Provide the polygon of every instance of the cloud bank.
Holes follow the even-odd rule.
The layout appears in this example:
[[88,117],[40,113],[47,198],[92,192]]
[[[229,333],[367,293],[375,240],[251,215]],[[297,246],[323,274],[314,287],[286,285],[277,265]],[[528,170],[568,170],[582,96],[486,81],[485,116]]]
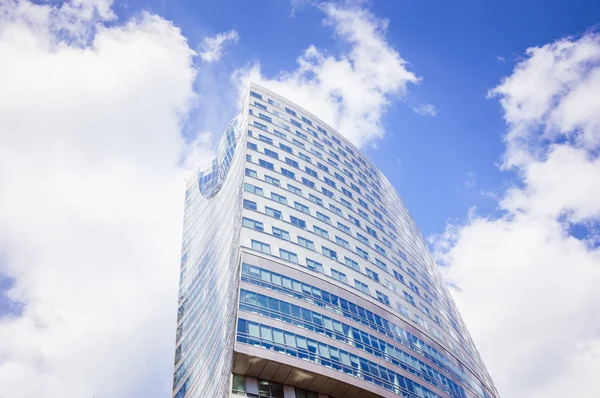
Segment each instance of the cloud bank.
[[588,34],[578,38],[565,38],[544,46],[527,49],[525,58],[515,66],[515,70],[488,94],[499,100],[504,112],[507,128],[503,168],[517,171],[520,181],[502,194],[498,204],[503,216],[498,218],[471,215],[464,224],[449,225],[445,232],[433,240],[439,261],[446,265],[446,279],[459,287],[453,295],[502,395],[507,397],[548,398],[600,396],[600,387],[593,381],[600,372],[600,297],[600,253],[598,236],[600,221],[600,161],[598,154],[600,137],[600,34]]
[[186,154],[192,152],[196,162],[211,151],[187,148],[179,130],[196,96],[191,87],[197,73],[192,63],[193,53],[180,31],[165,19],[146,13],[122,23],[103,24],[114,19],[110,1],[71,1],[59,6],[0,0],[0,143],[0,273],[14,281],[6,294],[9,301],[23,304],[22,312],[0,316],[0,397],[31,397],[136,397],[169,396],[171,388],[182,212],[183,165]]

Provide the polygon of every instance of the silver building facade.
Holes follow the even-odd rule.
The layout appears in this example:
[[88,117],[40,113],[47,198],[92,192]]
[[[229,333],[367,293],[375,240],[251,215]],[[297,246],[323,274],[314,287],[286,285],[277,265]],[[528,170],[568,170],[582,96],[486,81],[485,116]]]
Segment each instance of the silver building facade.
[[239,114],[227,127],[219,146],[217,158],[208,167],[197,169],[187,181],[185,205],[173,397],[270,397],[279,398],[395,397],[426,398],[451,397],[499,397],[495,387],[452,300],[420,232],[392,185],[354,146],[316,116],[272,92],[251,83]]

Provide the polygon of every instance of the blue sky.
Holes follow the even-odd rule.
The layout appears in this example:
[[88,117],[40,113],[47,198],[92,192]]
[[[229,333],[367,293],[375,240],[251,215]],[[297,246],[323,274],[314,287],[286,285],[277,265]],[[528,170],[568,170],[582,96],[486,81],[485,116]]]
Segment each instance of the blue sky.
[[[464,218],[470,207],[476,206],[482,214],[493,212],[497,204],[481,192],[496,193],[511,182],[512,174],[498,170],[504,148],[502,140],[505,129],[501,108],[496,101],[486,98],[487,92],[507,76],[527,48],[549,42],[568,35],[580,35],[595,27],[600,11],[600,5],[592,1],[510,1],[497,2],[467,1],[461,2],[380,1],[365,3],[376,16],[389,20],[387,40],[409,64],[408,69],[423,79],[419,84],[410,86],[405,98],[394,97],[382,121],[386,135],[364,151],[392,182],[402,196],[425,236],[443,231],[447,220]],[[205,37],[235,29],[240,37],[239,43],[229,47],[218,64],[200,66],[199,92],[210,94],[192,117],[188,127],[191,134],[207,130],[218,134],[235,111],[237,97],[229,76],[235,69],[256,61],[260,62],[263,74],[271,78],[295,68],[298,57],[311,43],[333,55],[343,51],[344,44],[336,41],[331,28],[323,25],[323,13],[308,2],[299,2],[295,9],[286,1],[263,1],[259,3],[232,1],[172,2],[134,2],[116,3],[116,12],[124,18],[143,10],[155,12],[174,22],[188,39],[191,47],[197,47]],[[410,107],[431,103],[437,110],[436,117],[424,117],[414,113]],[[216,114],[213,102],[225,105],[226,109]],[[473,186],[466,186],[466,179],[473,180]]]
[[317,1],[164,1],[72,0],[60,1],[0,0],[0,285],[0,396],[14,398],[169,397],[172,380],[181,239],[183,182],[194,165],[211,160],[221,133],[238,108],[238,95],[250,77],[293,100],[338,127],[340,133],[357,142],[399,191],[429,244],[461,314],[499,390],[503,397],[530,398],[599,397],[600,384],[593,382],[600,372],[600,32],[600,3],[591,1],[354,1],[329,3]]

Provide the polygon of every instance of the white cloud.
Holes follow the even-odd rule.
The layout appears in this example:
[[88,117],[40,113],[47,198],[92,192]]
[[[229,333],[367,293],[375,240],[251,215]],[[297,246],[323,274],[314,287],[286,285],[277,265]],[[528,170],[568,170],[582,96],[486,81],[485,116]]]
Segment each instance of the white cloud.
[[470,171],[466,173],[466,174],[464,183],[465,187],[469,188],[474,186],[476,183],[476,173],[472,171]]
[[501,63],[505,63],[505,58],[501,56],[497,56],[497,62]]
[[236,73],[242,89],[246,87],[250,79],[297,103],[301,106],[313,112],[357,145],[362,146],[375,141],[384,135],[381,118],[392,98],[404,94],[409,83],[418,83],[419,79],[414,73],[407,70],[406,63],[397,51],[384,39],[388,21],[376,18],[366,10],[355,8],[343,8],[333,4],[326,4],[321,7],[326,16],[325,24],[332,27],[336,37],[346,43],[349,48],[337,57],[330,55],[312,45],[308,47],[298,59],[298,69],[286,72],[272,79],[262,75],[259,63]]
[[423,104],[417,107],[412,107],[413,111],[418,114],[422,116],[435,116],[437,115],[437,111],[434,105],[430,104]]
[[[0,396],[13,398],[46,397],[138,397],[169,396],[171,388],[182,211],[183,170],[181,157],[192,151],[195,161],[209,153],[196,144],[189,150],[179,133],[182,120],[196,99],[192,88],[196,73],[192,64],[193,52],[178,29],[162,18],[144,12],[133,20],[105,25],[101,21],[114,20],[109,1],[71,1],[59,6],[2,0],[0,6],[0,184],[2,191],[0,198],[0,273],[15,278],[15,285],[7,293],[10,299],[26,304],[21,317],[0,317]],[[64,21],[69,21],[70,30],[65,36]]]
[[[516,170],[521,179],[500,196],[499,207],[504,214],[501,218],[471,216],[463,225],[449,225],[445,233],[434,240],[439,260],[446,265],[446,277],[461,289],[453,292],[460,310],[503,396],[533,398],[600,397],[600,386],[592,381],[600,371],[600,297],[600,249],[593,239],[600,224],[600,161],[598,157],[600,106],[600,35],[588,34],[578,39],[568,38],[540,47],[528,49],[526,57],[502,83],[490,92],[502,103],[508,128],[503,168]],[[592,229],[590,239],[572,234],[570,228],[581,223]]]
[[217,61],[222,57],[225,47],[230,44],[237,43],[239,40],[239,36],[236,30],[232,30],[227,32],[222,32],[213,37],[206,37],[200,45],[198,51],[201,58],[207,62],[213,62]]

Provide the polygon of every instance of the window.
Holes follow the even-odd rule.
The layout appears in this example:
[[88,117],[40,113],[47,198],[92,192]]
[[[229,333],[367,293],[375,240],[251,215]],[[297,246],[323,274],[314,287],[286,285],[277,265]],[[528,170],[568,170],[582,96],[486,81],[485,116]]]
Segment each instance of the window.
[[272,231],[273,235],[279,238],[290,241],[290,236],[289,232],[276,227],[272,227]]
[[298,202],[294,202],[294,207],[298,210],[305,213],[310,214],[310,212],[309,207]]
[[243,207],[248,209],[256,211],[257,210],[257,206],[256,202],[245,199],[243,201]]
[[411,281],[409,281],[409,285],[410,289],[418,295],[419,295],[419,290],[417,286]]
[[431,318],[431,313],[428,307],[427,307],[421,303],[420,306],[421,306],[421,310],[429,317]]
[[276,130],[273,130],[275,135],[276,136],[285,140],[287,140],[287,136],[283,133],[280,132]]
[[390,242],[384,237],[382,237],[382,240],[384,244],[387,247],[391,249],[392,246]]
[[319,206],[323,206],[323,202],[322,199],[314,195],[309,193],[309,199],[313,202],[319,205]]
[[263,124],[256,121],[253,122],[254,127],[256,127],[263,130],[268,131],[267,126]]
[[302,196],[302,190],[290,184],[287,184],[287,186],[288,190],[300,196]]
[[293,119],[290,119],[291,124],[295,126],[295,127],[302,128],[302,127],[301,123],[300,123]]
[[258,195],[263,195],[263,191],[262,188],[246,183],[244,183],[244,190]]
[[415,319],[419,325],[425,328],[426,329],[428,329],[428,326],[425,320],[419,316],[420,315],[415,314]]
[[280,143],[279,146],[281,149],[289,153],[293,153],[293,152],[292,148],[282,143]]
[[322,213],[318,212],[317,213],[317,218],[322,221],[328,224],[331,224],[331,218],[326,215]]
[[285,111],[290,114],[294,116],[296,116],[296,112],[286,107],[285,106]]
[[377,232],[368,226],[366,226],[367,232],[375,238],[377,239]]
[[264,151],[264,152],[266,155],[276,159],[279,159],[278,153],[269,149],[265,148]]
[[408,308],[407,308],[399,303],[397,303],[397,309],[399,313],[406,317],[410,318],[410,314]]
[[268,215],[278,219],[281,219],[282,215],[281,211],[269,207],[265,207],[265,213]]
[[383,218],[381,214],[375,210],[373,210],[373,212],[378,219],[383,220]]
[[264,231],[263,224],[264,223],[249,218],[243,217],[242,221],[242,225],[246,227],[252,228],[260,231]]
[[407,271],[412,278],[417,279],[416,273],[409,267],[407,267]]
[[[375,203],[374,199],[369,196],[370,195],[365,194],[365,196],[369,202],[371,202],[372,204],[376,204]],[[375,194],[378,198],[379,199],[380,199],[377,194]]]
[[259,241],[253,240],[251,240],[252,249],[259,251],[260,251],[267,254],[271,254],[270,245],[267,244]]
[[324,246],[322,246],[322,251],[324,255],[331,258],[335,260],[337,260],[337,253],[334,251]]
[[310,187],[310,188],[315,189],[315,183],[310,180],[306,178],[302,177],[301,179],[303,184]]
[[357,280],[355,280],[355,287],[359,290],[367,294],[370,294],[369,286]]
[[427,302],[429,305],[433,305],[433,300],[426,294],[424,294],[423,297]]
[[305,167],[305,171],[310,175],[316,178],[318,178],[318,176],[317,172],[316,172],[308,167]]
[[322,154],[318,151],[312,148],[311,149],[311,153],[317,156],[317,157],[322,158]]
[[381,302],[387,305],[390,305],[389,297],[386,295],[378,291],[376,291],[377,299]]
[[369,208],[368,204],[364,201],[362,199],[358,198],[358,200],[359,204],[368,210]]
[[360,227],[360,221],[352,216],[350,215],[348,215],[349,220],[357,226]]
[[297,218],[293,216],[290,216],[290,223],[294,225],[301,228],[306,228],[306,223],[304,220]]
[[314,226],[313,228],[315,233],[319,235],[328,239],[328,232],[325,230],[317,226]]
[[298,156],[305,161],[310,162],[308,163],[312,163],[310,157],[306,155],[301,152],[300,153],[299,151]]
[[360,272],[360,268],[359,263],[347,257],[344,257],[345,263],[347,266],[359,272]]
[[[296,135],[305,140],[308,140],[308,137],[306,135],[299,131],[296,131]],[[303,117],[302,119],[304,120],[305,118]],[[312,123],[308,123],[311,124],[312,126]]]
[[276,186],[280,186],[280,182],[279,180],[274,178],[270,176],[265,174],[265,181],[271,184]]
[[248,148],[256,151],[257,149],[257,145],[251,142],[248,142],[247,145]]
[[343,198],[340,198],[340,202],[345,206],[350,209],[353,209],[353,207],[351,203]]
[[341,209],[337,207],[332,204],[330,204],[329,207],[331,211],[342,217],[343,217],[343,214]]
[[357,254],[358,254],[362,257],[366,259],[369,259],[369,253],[364,250],[358,247],[356,247]]
[[[313,144],[319,148],[319,149],[324,150],[324,149],[323,145],[318,142],[319,141],[313,140]],[[321,155],[320,157],[322,157]]]
[[302,115],[301,120],[304,122],[312,126],[312,122],[303,116]]
[[322,170],[326,172],[329,172],[329,168],[321,163],[319,162],[317,162],[317,167]]
[[259,134],[259,140],[260,140],[267,143],[272,145],[273,143],[272,139],[261,134]]
[[376,259],[376,265],[381,268],[387,271],[387,265],[385,263],[380,260],[376,258],[375,261]]
[[350,228],[343,224],[339,222],[337,222],[337,225],[339,229],[348,234],[351,234],[351,232]]
[[261,95],[256,93],[257,92],[250,91],[250,94],[251,96],[262,100],[262,96]]
[[382,224],[381,224],[375,220],[374,223],[377,228],[383,232],[384,230]]
[[245,175],[248,176],[252,177],[257,178],[257,173],[255,172],[257,171],[247,168],[245,170]]
[[406,300],[408,302],[414,306],[415,304],[414,299],[411,295],[404,291],[404,297]]
[[355,184],[351,183],[351,188],[356,191],[356,192],[360,194],[361,192],[361,191]]
[[332,192],[327,189],[323,187],[321,189],[322,193],[326,195],[326,196],[330,198],[334,198],[334,196],[333,192]]
[[345,183],[345,178],[338,173],[336,172],[335,171],[334,175],[338,180],[344,183]]
[[312,270],[320,273],[324,273],[322,264],[313,260],[307,258],[306,261],[307,267]]
[[280,257],[286,260],[296,263],[298,263],[298,259],[297,254],[288,251],[283,249],[280,249]]
[[336,188],[336,183],[330,179],[326,177],[324,177],[324,182],[330,186],[334,188]]
[[373,271],[368,268],[366,268],[366,273],[369,278],[377,282],[380,282],[379,277],[377,273]]
[[274,170],[274,166],[273,163],[265,161],[266,160],[260,159],[259,160],[259,165],[262,167],[272,170]]
[[282,167],[281,168],[281,172],[283,175],[292,179],[295,179],[295,174],[292,172]]
[[353,198],[353,194],[348,190],[346,188],[342,187],[342,192],[347,196],[351,198]]
[[386,251],[381,247],[376,244],[375,243],[375,248],[377,252],[385,256],[387,256]]
[[299,166],[298,162],[294,161],[294,160],[287,157],[286,156],[285,161],[287,164],[296,168],[299,168]]
[[334,269],[331,269],[331,273],[333,278],[345,284],[348,284],[348,282],[347,278],[345,274],[338,271]]
[[255,106],[261,109],[266,111],[267,109],[267,107],[263,104],[260,103],[256,101],[254,101],[254,106]]
[[305,147],[304,143],[303,143],[296,139],[292,139],[292,142],[296,145],[304,149]]
[[405,284],[404,278],[403,275],[402,275],[395,270],[393,270],[393,274],[396,279],[402,283]]
[[336,243],[337,243],[342,246],[348,249],[350,249],[350,247],[349,242],[344,239],[340,238],[341,237],[336,236]]
[[312,241],[300,236],[298,236],[298,244],[307,248],[311,250],[315,250],[315,247],[313,241]]
[[369,245],[370,245],[368,238],[367,238],[361,234],[360,233],[356,233],[357,239],[364,244]]
[[360,209],[357,209],[360,216],[361,216],[367,220],[369,220],[369,216],[366,212],[359,208]]

